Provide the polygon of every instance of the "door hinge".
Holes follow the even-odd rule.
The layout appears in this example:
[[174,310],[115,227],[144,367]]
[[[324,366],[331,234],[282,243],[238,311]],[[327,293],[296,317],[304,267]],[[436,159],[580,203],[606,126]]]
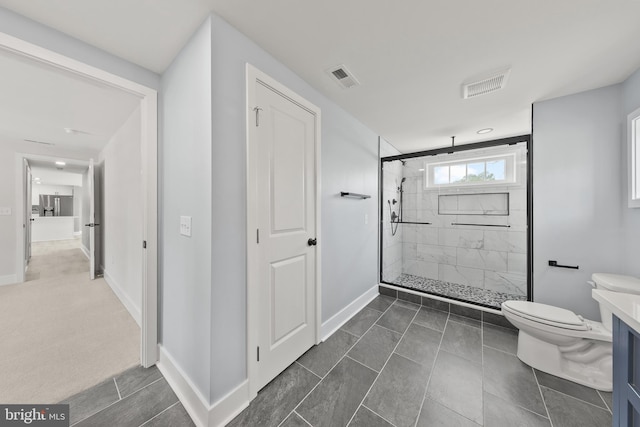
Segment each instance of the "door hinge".
[[260,349],[258,345],[257,350],[257,360],[259,363],[260,357]]
[[259,244],[259,228],[258,230],[257,228],[256,233],[257,244]]
[[146,249],[147,245],[147,243],[145,239],[143,242],[143,248]]
[[254,107],[254,109],[256,116],[256,127],[260,126],[259,125],[259,112],[263,109],[259,107]]

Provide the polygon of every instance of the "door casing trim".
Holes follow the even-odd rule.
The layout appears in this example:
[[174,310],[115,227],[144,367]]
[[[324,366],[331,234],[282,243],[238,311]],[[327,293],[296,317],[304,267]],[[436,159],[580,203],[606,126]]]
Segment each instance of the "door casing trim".
[[321,337],[321,253],[322,248],[321,229],[321,109],[250,64],[246,63],[246,171],[247,193],[247,342],[247,373],[249,385],[249,397],[251,401],[258,393],[256,381],[257,370],[256,351],[258,340],[257,331],[257,288],[259,281],[259,249],[256,243],[256,231],[258,227],[257,191],[255,186],[257,169],[256,165],[257,159],[252,157],[253,149],[256,139],[255,113],[253,109],[256,105],[255,82],[260,83],[274,90],[313,114],[315,118],[315,219],[316,235],[318,239],[315,254],[316,267],[315,282],[315,343],[319,344]]

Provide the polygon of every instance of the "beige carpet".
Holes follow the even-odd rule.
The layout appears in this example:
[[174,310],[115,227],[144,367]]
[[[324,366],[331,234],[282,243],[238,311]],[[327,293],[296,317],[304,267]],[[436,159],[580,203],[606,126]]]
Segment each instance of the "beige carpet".
[[34,242],[31,246],[31,257],[24,281],[46,278],[58,277],[66,275],[89,271],[89,261],[80,248],[81,244],[80,239],[40,242]]
[[92,386],[129,368],[139,364],[140,329],[103,279],[89,280],[88,273],[84,272],[0,287],[0,403],[54,403]]

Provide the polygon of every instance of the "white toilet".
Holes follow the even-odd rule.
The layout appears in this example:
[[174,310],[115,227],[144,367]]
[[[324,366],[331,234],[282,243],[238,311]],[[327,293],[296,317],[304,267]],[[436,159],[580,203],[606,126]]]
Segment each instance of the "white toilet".
[[[519,329],[517,356],[525,363],[537,369],[574,382],[603,391],[612,391],[612,312],[600,305],[602,322],[587,320],[569,310],[544,304],[524,301],[507,301],[502,304],[502,312],[506,319]],[[594,287],[608,291],[640,294],[640,279],[614,274],[593,273],[592,278]]]

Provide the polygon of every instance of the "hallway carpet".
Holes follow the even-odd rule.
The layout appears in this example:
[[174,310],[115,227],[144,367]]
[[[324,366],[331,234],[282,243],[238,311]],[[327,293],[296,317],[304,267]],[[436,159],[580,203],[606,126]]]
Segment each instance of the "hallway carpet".
[[81,242],[79,238],[74,239],[57,241],[34,242],[31,246],[31,257],[28,269],[25,276],[25,281],[57,277],[72,274],[89,271],[89,261],[81,249]]
[[140,329],[103,279],[90,280],[87,271],[64,276],[35,280],[20,284],[0,286],[0,377],[0,403],[54,403],[92,386],[129,368],[139,364]]

